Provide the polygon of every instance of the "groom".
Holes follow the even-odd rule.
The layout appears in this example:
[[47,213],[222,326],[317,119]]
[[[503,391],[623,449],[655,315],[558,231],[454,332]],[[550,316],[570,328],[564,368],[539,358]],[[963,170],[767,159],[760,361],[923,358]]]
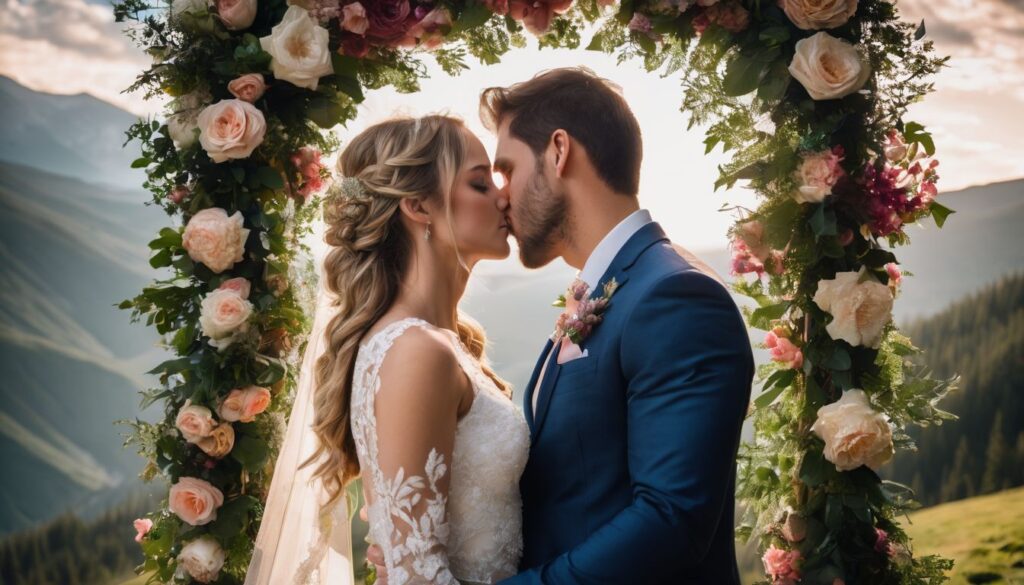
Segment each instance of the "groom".
[[[734,549],[735,466],[741,427],[749,402],[754,363],[743,319],[723,284],[702,263],[672,244],[637,199],[642,152],[640,129],[627,103],[611,85],[585,68],[554,69],[507,88],[489,88],[481,95],[481,118],[498,137],[494,168],[505,176],[510,204],[509,215],[524,266],[537,269],[558,257],[577,269],[593,300],[610,291],[607,308],[583,335],[547,340],[524,394],[524,410],[531,432],[531,451],[521,482],[524,550],[519,573],[501,585],[570,584],[740,585]],[[569,297],[567,313],[588,313],[588,308]]]
[[749,402],[754,363],[743,318],[723,285],[699,263],[682,257],[637,199],[642,152],[641,130],[625,100],[609,83],[583,68],[555,69],[508,88],[489,88],[481,95],[481,117],[498,138],[494,167],[505,176],[509,191],[511,223],[523,265],[537,269],[559,257],[577,269],[592,298],[600,297],[609,281],[617,284],[602,318],[577,345],[564,338],[546,342],[525,392],[524,409],[531,431],[531,451],[521,482],[524,548],[519,574],[501,584],[591,584],[739,585],[734,546],[735,466],[741,427]]

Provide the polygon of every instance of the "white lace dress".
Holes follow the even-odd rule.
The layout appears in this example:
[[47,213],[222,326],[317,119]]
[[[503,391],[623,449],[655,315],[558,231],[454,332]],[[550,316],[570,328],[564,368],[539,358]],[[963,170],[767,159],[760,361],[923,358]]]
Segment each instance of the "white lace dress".
[[[352,428],[363,477],[372,540],[383,548],[390,585],[425,584],[492,583],[515,574],[522,551],[521,497],[517,486],[529,452],[529,431],[522,411],[499,390],[451,330],[437,328],[416,317],[393,322],[362,343],[355,361],[351,404]],[[471,380],[475,395],[471,408],[458,422],[450,461],[433,448],[421,469],[409,470],[400,467],[389,474],[380,468],[374,402],[380,387],[379,370],[386,353],[396,339],[414,325],[448,334],[461,366]],[[451,475],[447,493],[437,487],[450,468]]]

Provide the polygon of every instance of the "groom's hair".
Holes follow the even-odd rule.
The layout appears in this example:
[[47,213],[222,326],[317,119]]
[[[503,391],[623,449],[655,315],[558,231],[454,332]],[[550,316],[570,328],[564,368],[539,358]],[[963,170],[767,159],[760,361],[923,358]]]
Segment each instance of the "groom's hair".
[[543,154],[554,131],[561,128],[584,147],[598,176],[616,192],[634,197],[638,192],[642,150],[641,130],[618,85],[596,75],[590,68],[580,67],[554,69],[539,73],[531,79],[508,87],[489,87],[482,92],[480,100],[480,117],[485,126],[495,134],[504,119],[510,119],[509,134],[526,143],[538,158]]

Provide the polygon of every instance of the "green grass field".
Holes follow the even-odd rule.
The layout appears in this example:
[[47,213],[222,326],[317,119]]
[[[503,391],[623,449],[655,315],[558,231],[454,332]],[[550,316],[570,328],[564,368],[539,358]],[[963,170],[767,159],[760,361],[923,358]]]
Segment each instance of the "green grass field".
[[[949,503],[917,511],[910,515],[910,523],[904,522],[906,529],[913,539],[915,555],[939,554],[955,560],[950,583],[954,585],[1024,585],[1024,487]],[[118,585],[144,585],[146,576],[139,576]],[[748,572],[744,581],[749,583],[758,577]]]
[[954,585],[978,584],[1007,585],[1024,585],[1024,487],[949,503],[917,511],[910,516],[911,522],[904,527],[912,538],[916,555],[937,554],[956,560],[950,582]]

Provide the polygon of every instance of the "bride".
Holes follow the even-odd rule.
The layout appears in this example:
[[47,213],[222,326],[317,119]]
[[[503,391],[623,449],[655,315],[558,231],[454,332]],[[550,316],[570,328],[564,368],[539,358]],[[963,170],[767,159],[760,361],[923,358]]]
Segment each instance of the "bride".
[[[486,364],[484,332],[456,309],[472,269],[478,260],[506,258],[509,254],[508,195],[493,183],[490,160],[481,142],[456,118],[434,115],[390,120],[372,126],[353,139],[339,157],[340,187],[324,206],[327,251],[321,282],[334,300],[319,311],[306,353],[291,421],[277,464],[246,584],[347,582],[345,555],[348,539],[344,500],[345,486],[361,475],[373,541],[382,548],[389,583],[492,583],[515,574],[522,550],[521,505],[518,484],[529,451],[529,431],[521,410],[510,401],[510,387]],[[323,309],[333,313],[324,326]]]

